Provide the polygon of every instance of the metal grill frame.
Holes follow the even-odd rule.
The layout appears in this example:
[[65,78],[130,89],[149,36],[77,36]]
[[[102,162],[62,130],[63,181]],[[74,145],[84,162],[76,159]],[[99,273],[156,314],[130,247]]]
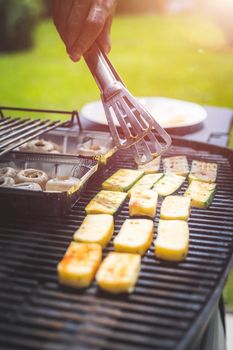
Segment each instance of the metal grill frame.
[[[102,181],[120,167],[134,167],[130,157],[126,151],[118,153],[118,159],[104,175],[89,184],[78,205],[66,216],[55,219],[43,217],[29,217],[1,218],[0,239],[3,243],[0,268],[0,279],[8,281],[6,285],[0,284],[1,307],[0,320],[0,345],[5,349],[55,350],[120,349],[128,350],[155,349],[191,349],[202,334],[219,300],[225,281],[233,263],[233,209],[228,205],[232,204],[233,186],[233,152],[228,149],[197,142],[174,138],[172,147],[164,156],[187,154],[190,163],[193,158],[219,162],[220,168],[218,180],[218,189],[212,206],[208,209],[193,209],[190,222],[190,252],[184,263],[176,264],[161,262],[154,258],[152,248],[142,260],[142,270],[134,293],[128,296],[124,295],[115,296],[99,291],[95,283],[87,290],[79,291],[61,286],[57,283],[56,264],[62,257],[76,229],[84,219],[84,207],[99,189]],[[127,216],[127,202],[116,216],[115,223],[115,233],[119,230],[121,224]],[[155,223],[157,224],[161,202],[160,197]],[[105,250],[104,256],[112,249],[112,242]],[[187,182],[178,193],[182,194],[187,186]],[[221,217],[222,223],[216,222]]]
[[[0,106],[0,156],[1,156],[22,145],[23,144],[52,130],[59,127],[73,127],[76,122],[81,132],[82,126],[80,120],[78,112],[74,110],[70,112],[69,111],[51,110],[43,109],[21,108]],[[58,115],[66,115],[70,117],[70,120],[63,122],[59,119],[54,121],[49,119],[41,120],[40,116],[44,114],[45,116],[53,114]],[[23,118],[18,117],[18,113],[26,112],[26,116],[29,113],[36,113],[37,117],[36,119],[31,119],[33,118],[27,116]],[[12,118],[8,113],[17,112],[17,117]]]

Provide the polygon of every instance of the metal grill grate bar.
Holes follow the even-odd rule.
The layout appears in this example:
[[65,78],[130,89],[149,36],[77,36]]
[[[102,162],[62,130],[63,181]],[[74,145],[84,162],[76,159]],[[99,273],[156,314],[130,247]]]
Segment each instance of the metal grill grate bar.
[[[29,136],[30,134],[34,134],[34,132],[39,131],[42,129],[46,128],[48,126],[52,125],[53,123],[47,120],[44,122],[39,122],[38,124],[36,123],[34,121],[33,126],[36,127],[34,130],[30,130],[24,133],[25,134],[19,133],[21,134],[17,137],[15,137],[15,133],[11,131],[11,140],[6,142],[1,142],[0,144],[0,148],[4,148],[12,143],[14,143],[22,139],[22,137]],[[35,125],[38,125],[39,123],[39,126],[37,126]],[[8,137],[9,139],[9,134]]]
[[10,121],[10,120],[9,116],[8,118],[0,118],[0,126],[2,126],[6,124]]
[[[1,124],[0,125],[1,126],[0,131],[3,131],[18,125],[24,123],[22,122],[30,120],[28,118],[24,120],[17,118],[13,119],[9,119],[5,121],[5,124],[4,122]],[[3,125],[5,126],[2,126]]]
[[16,148],[29,141],[36,137],[37,137],[62,125],[63,123],[58,120],[54,121],[46,120],[44,121],[32,120],[28,119],[24,119],[16,120],[14,119],[6,125],[2,127],[0,125],[0,133],[1,137],[0,148],[0,156],[5,154],[12,150],[12,149]]
[[[5,139],[11,138],[18,134],[23,133],[28,130],[42,123],[41,122],[40,120],[34,120],[36,121],[28,120],[30,121],[26,121],[13,128],[9,128],[6,133],[5,131],[1,132],[0,131],[1,141],[7,140]],[[2,138],[2,135],[6,135],[4,136]]]

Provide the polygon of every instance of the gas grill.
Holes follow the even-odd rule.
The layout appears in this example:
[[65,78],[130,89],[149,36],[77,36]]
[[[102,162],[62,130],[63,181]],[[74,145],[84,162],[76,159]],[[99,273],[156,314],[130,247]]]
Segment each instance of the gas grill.
[[[202,334],[220,297],[226,279],[232,265],[233,235],[233,152],[225,148],[173,138],[173,145],[165,156],[186,154],[191,165],[192,159],[217,162],[219,167],[217,182],[217,192],[210,208],[206,209],[193,208],[189,222],[190,232],[190,244],[189,253],[185,261],[178,263],[161,261],[154,257],[153,246],[143,258],[140,275],[134,292],[129,295],[111,295],[99,290],[95,282],[87,290],[78,290],[58,285],[56,267],[72,239],[73,233],[81,223],[85,215],[84,208],[89,201],[100,189],[102,181],[121,167],[134,168],[135,166],[130,155],[125,151],[118,152],[111,168],[94,180],[90,181],[80,200],[70,212],[63,217],[29,216],[0,216],[0,348],[6,350],[91,350],[110,349],[114,350],[191,349]],[[115,217],[115,235],[128,215],[128,203],[126,203]],[[161,202],[160,198],[155,223],[155,237]],[[112,241],[104,250],[104,256],[113,249]],[[187,186],[187,181],[177,193],[183,194]]]

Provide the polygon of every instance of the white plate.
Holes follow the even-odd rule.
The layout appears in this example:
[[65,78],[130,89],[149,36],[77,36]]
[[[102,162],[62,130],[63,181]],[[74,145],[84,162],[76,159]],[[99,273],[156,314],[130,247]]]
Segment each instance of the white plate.
[[[202,122],[207,118],[207,112],[204,108],[197,104],[190,102],[175,99],[160,97],[137,97],[140,102],[151,114],[159,123],[163,127],[168,128],[193,126]],[[90,121],[104,125],[107,125],[107,121],[101,101],[95,101],[85,105],[80,111],[80,115]],[[119,125],[118,121],[114,122],[118,127]]]

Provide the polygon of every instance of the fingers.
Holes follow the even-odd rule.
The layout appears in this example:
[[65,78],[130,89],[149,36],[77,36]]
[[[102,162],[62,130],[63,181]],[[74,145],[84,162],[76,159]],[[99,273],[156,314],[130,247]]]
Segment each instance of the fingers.
[[108,54],[111,49],[110,35],[110,31],[112,22],[112,16],[109,16],[106,21],[103,29],[98,38],[98,41],[101,47],[105,54]]
[[110,30],[112,19],[112,15],[118,0],[53,0],[53,17],[55,25],[60,35],[66,46],[66,49],[73,61],[78,61],[81,57],[90,47],[97,38],[104,52],[108,53],[110,49]]
[[70,12],[71,12],[74,0],[65,0],[67,1],[61,0],[53,0],[53,17],[54,23],[61,37],[65,44],[66,44],[67,40],[67,35],[66,24],[69,17]]
[[60,0],[53,0],[52,5],[52,13],[55,25],[56,25],[56,21],[58,16],[58,12],[60,7]]
[[70,52],[70,56],[74,61],[78,61],[81,57],[90,47],[97,38],[102,31],[105,25],[108,15],[107,8],[99,6],[98,4],[94,3],[91,7],[87,17],[83,25],[83,27],[78,38],[74,43]]
[[91,0],[74,0],[73,3],[72,9],[68,18],[66,22],[66,33],[67,31],[66,40],[66,45],[67,51],[70,55],[72,51],[72,48],[75,42],[79,37],[83,27],[85,25],[85,21],[87,17],[90,10],[90,6]]

